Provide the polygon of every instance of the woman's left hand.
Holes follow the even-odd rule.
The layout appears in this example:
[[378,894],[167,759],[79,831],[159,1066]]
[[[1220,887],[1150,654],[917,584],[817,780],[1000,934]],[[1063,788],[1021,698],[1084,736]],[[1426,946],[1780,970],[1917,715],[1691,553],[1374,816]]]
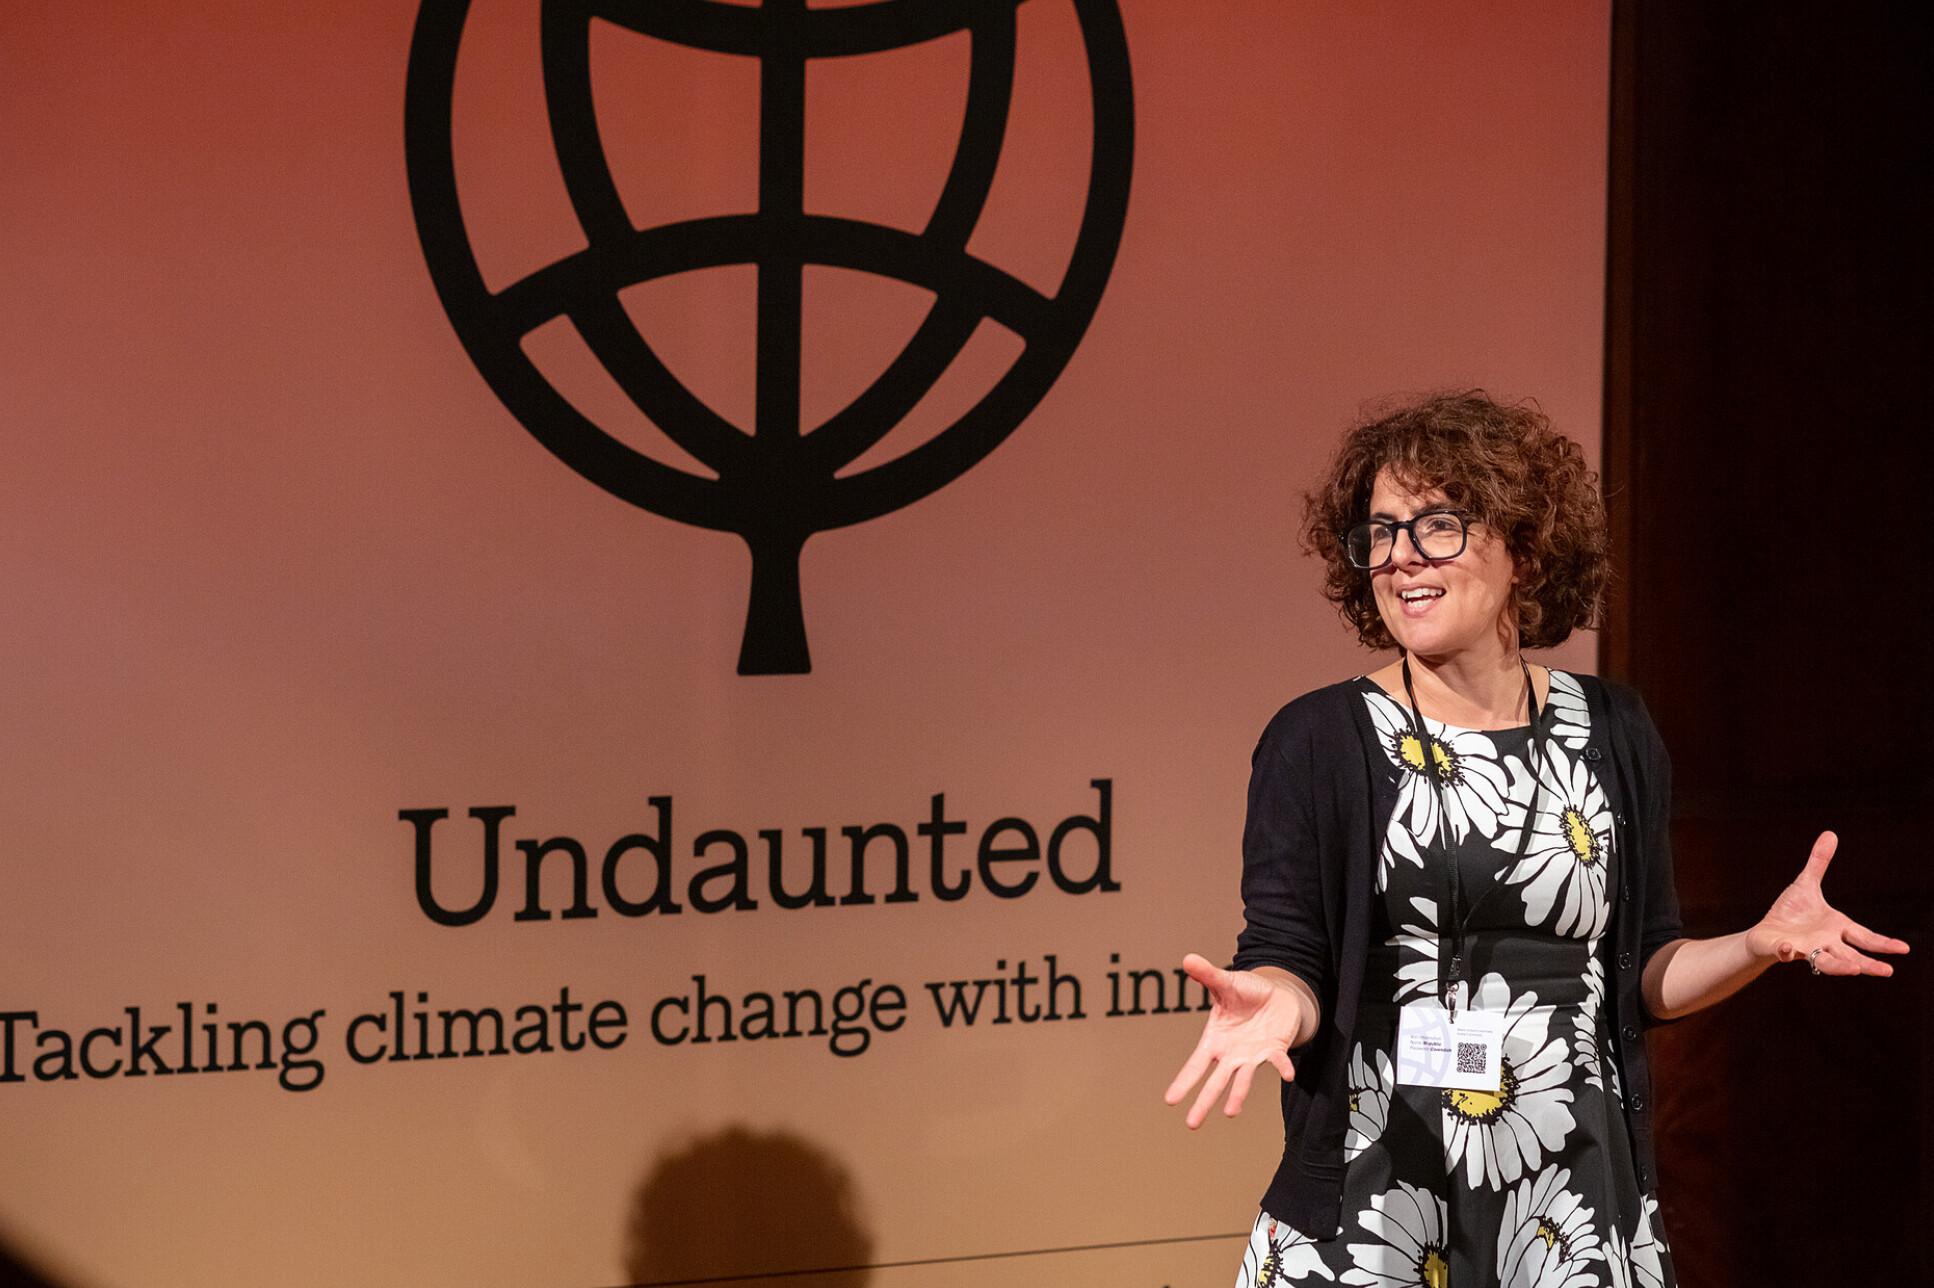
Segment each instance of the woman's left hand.
[[1837,836],[1831,830],[1820,834],[1800,875],[1782,891],[1764,918],[1747,933],[1748,947],[1755,956],[1785,961],[1808,960],[1818,974],[1891,976],[1894,967],[1865,954],[1870,953],[1905,953],[1910,948],[1905,942],[1878,934],[1851,919],[1826,902],[1821,889],[1822,879],[1837,847]]

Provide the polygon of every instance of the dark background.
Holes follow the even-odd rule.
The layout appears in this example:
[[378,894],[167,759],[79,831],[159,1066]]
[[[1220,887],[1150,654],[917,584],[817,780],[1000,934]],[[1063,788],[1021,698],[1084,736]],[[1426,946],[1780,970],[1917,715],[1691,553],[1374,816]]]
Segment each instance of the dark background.
[[1854,917],[1915,945],[1894,979],[1815,980],[1801,967],[1778,968],[1741,997],[1658,1032],[1662,1198],[1682,1284],[1934,1284],[1926,1240],[1934,1225],[1934,1117],[1923,1101],[1934,1080],[1934,921],[1928,820],[1934,806],[1934,710],[1929,675],[1934,573],[1926,380],[1934,369],[1930,51],[1927,11],[1913,5],[1681,4],[1628,0],[1615,9],[1608,298],[1605,477],[1620,569],[1602,642],[1601,670],[1642,690],[1675,761],[1677,877],[1690,933],[1717,934],[1749,925],[1798,869],[1819,830],[1836,829],[1842,844],[1825,888]]

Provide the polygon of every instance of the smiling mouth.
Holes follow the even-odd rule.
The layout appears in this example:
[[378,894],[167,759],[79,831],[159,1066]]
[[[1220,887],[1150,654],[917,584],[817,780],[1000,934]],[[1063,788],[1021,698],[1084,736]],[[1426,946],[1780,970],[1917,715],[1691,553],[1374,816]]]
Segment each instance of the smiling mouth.
[[1442,597],[1445,592],[1440,588],[1427,588],[1421,587],[1400,592],[1398,596],[1401,602],[1407,605],[1415,605]]

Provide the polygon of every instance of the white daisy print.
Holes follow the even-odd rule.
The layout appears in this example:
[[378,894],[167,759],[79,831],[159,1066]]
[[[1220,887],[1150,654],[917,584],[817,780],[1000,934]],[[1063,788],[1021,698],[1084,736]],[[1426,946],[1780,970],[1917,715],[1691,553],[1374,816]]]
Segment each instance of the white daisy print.
[[1470,1187],[1499,1189],[1538,1169],[1546,1153],[1558,1151],[1576,1124],[1569,1106],[1575,1095],[1567,1085],[1572,1068],[1563,1038],[1547,1036],[1555,1008],[1538,1005],[1535,991],[1513,998],[1503,977],[1494,972],[1484,976],[1471,1003],[1473,1009],[1504,1014],[1503,1048],[1500,1062],[1501,1084],[1497,1093],[1456,1089],[1442,1091],[1447,1173],[1464,1164]]
[[1664,1256],[1668,1248],[1659,1231],[1658,1205],[1655,1196],[1647,1195],[1642,1200],[1636,1230],[1629,1246],[1632,1288],[1665,1288]]
[[1547,704],[1551,712],[1550,735],[1572,752],[1578,752],[1588,745],[1590,733],[1589,709],[1581,686],[1576,678],[1566,672],[1551,670]]
[[1359,1288],[1449,1288],[1449,1262],[1445,1244],[1446,1204],[1442,1198],[1400,1180],[1395,1188],[1372,1197],[1371,1206],[1358,1214],[1358,1227],[1379,1242],[1347,1245],[1355,1266],[1342,1274],[1341,1282]]
[[[1482,732],[1425,724],[1428,748],[1420,744],[1407,709],[1380,692],[1365,694],[1380,741],[1392,764],[1399,768],[1398,802],[1392,818],[1379,875],[1378,889],[1387,889],[1387,871],[1399,858],[1423,867],[1423,853],[1442,833],[1451,844],[1459,844],[1472,834],[1491,839],[1521,826],[1525,807],[1509,799],[1509,779],[1492,740]],[[1429,763],[1434,763],[1442,777],[1440,810],[1438,790],[1432,784]]]
[[1606,1255],[1593,1224],[1593,1210],[1565,1187],[1571,1178],[1568,1169],[1556,1169],[1528,1179],[1507,1196],[1499,1237],[1497,1276],[1498,1288],[1597,1288],[1604,1282],[1600,1275]]
[[1381,1137],[1387,1124],[1394,1079],[1393,1067],[1388,1054],[1379,1050],[1373,1052],[1374,1061],[1366,1061],[1363,1046],[1358,1044],[1353,1053],[1348,1076],[1348,1128],[1344,1145],[1345,1162],[1353,1160]]
[[1379,894],[1387,893],[1392,871],[1401,860],[1418,867],[1424,866],[1421,849],[1407,831],[1393,819],[1378,863],[1376,889]]
[[1520,887],[1529,922],[1542,926],[1556,911],[1556,933],[1594,940],[1603,933],[1609,916],[1608,877],[1612,820],[1605,794],[1582,760],[1573,761],[1560,749],[1547,743],[1539,760],[1538,772],[1543,791],[1524,858],[1505,873],[1504,884]]
[[1605,1087],[1604,1071],[1610,1067],[1612,1071],[1612,1095],[1622,1102],[1615,1065],[1606,1058],[1596,1016],[1587,1010],[1578,1010],[1573,1017],[1574,1030],[1573,1049],[1575,1066],[1584,1071],[1584,1084],[1604,1092]]
[[1399,949],[1398,985],[1393,999],[1400,1003],[1411,997],[1426,997],[1436,995],[1439,971],[1439,935],[1437,923],[1437,905],[1435,900],[1413,896],[1409,902],[1418,915],[1418,921],[1398,926],[1396,935],[1385,941],[1386,945]]
[[1589,958],[1584,980],[1589,1000],[1573,1012],[1573,1047],[1575,1067],[1583,1071],[1585,1084],[1603,1091],[1605,1087],[1604,1072],[1610,1068],[1612,1080],[1612,1093],[1622,1100],[1615,1063],[1608,1059],[1600,1027],[1605,988],[1605,978],[1603,960],[1594,951]]
[[1606,990],[1606,973],[1604,959],[1595,949],[1587,956],[1587,967],[1582,979],[1585,985],[1591,1010],[1603,1010]]
[[1628,1247],[1616,1228],[1606,1231],[1605,1243],[1606,1265],[1606,1288],[1634,1288],[1634,1274]]
[[1304,1281],[1312,1275],[1334,1282],[1335,1275],[1323,1263],[1313,1239],[1262,1212],[1255,1223],[1236,1288],[1268,1288],[1279,1283]]
[[1614,1228],[1606,1233],[1608,1288],[1664,1288],[1664,1276],[1660,1253],[1661,1245],[1654,1239],[1651,1218],[1642,1214],[1637,1238],[1628,1245],[1621,1233]]

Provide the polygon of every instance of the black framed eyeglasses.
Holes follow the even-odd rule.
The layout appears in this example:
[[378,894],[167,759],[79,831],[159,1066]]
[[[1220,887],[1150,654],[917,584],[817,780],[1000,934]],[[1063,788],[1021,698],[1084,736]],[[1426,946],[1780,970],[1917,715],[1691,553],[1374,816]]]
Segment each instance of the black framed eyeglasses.
[[1354,566],[1365,571],[1381,568],[1393,558],[1398,531],[1408,533],[1414,547],[1424,559],[1443,560],[1458,557],[1466,548],[1470,517],[1454,511],[1432,511],[1405,521],[1371,520],[1355,525],[1343,534],[1342,540],[1347,557]]

